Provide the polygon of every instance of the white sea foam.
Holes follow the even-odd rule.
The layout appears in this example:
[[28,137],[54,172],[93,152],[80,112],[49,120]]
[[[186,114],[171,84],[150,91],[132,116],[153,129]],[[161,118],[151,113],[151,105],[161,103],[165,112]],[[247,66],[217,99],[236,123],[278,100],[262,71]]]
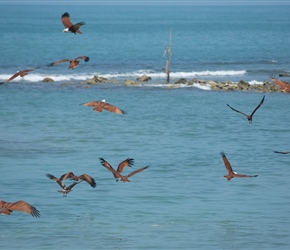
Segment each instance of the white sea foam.
[[249,83],[250,85],[263,84],[263,82],[255,80],[251,80],[253,81],[249,81]]

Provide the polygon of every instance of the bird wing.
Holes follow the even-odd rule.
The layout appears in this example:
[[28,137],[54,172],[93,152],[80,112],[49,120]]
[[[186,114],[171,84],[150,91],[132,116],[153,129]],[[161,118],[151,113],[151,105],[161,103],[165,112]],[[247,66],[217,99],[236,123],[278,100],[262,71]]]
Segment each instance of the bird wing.
[[253,111],[250,116],[253,116],[254,114],[257,110],[263,103],[265,98],[265,94],[262,99],[258,105]]
[[71,185],[64,189],[66,190],[70,190],[77,184],[81,182],[82,181],[78,182],[75,182],[71,184]]
[[72,61],[68,59],[63,59],[58,61],[48,64],[50,65],[47,66],[53,66],[64,62],[68,62]]
[[86,174],[82,174],[81,176],[78,176],[78,179],[86,181],[87,183],[91,185],[91,187],[95,188],[96,187],[96,183],[94,179],[95,178],[93,178],[90,176]]
[[224,162],[224,164],[227,170],[229,175],[233,174],[234,173],[230,163],[227,158],[225,154],[222,152],[220,153]]
[[248,115],[236,109],[235,109],[228,104],[226,105],[229,107],[233,110],[246,116],[247,118],[248,116]]
[[102,158],[99,158],[101,162],[102,165],[106,168],[113,173],[115,179],[116,178],[121,178],[121,177],[120,173],[115,170],[109,163]]
[[13,75],[7,80],[4,82],[8,82],[14,79],[20,75],[21,73],[21,71],[18,72]]
[[125,112],[119,108],[111,104],[103,102],[104,103],[102,108],[110,112],[113,112],[117,114],[125,114]]
[[75,24],[74,23],[73,28],[74,30],[79,33],[82,34],[82,33],[79,29],[81,26],[85,24],[85,22],[80,22]]
[[98,106],[100,102],[98,101],[91,101],[89,102],[81,104],[84,106],[93,107],[94,107]]
[[60,178],[59,180],[63,182],[64,180],[68,178],[73,179],[75,178],[73,177],[76,177],[73,172],[70,172],[63,174]]
[[56,182],[60,185],[61,188],[65,189],[66,187],[63,181],[59,179],[53,175],[52,175],[48,173],[45,175],[50,179]]
[[133,164],[134,166],[134,159],[130,158],[127,158],[127,159],[123,161],[120,163],[119,164],[117,170],[117,172],[121,173],[123,171],[124,167],[132,167]]
[[147,166],[136,170],[132,172],[128,175],[127,176],[128,178],[140,172],[141,172],[149,167],[150,166]]
[[242,177],[247,178],[256,177],[259,175],[249,176],[251,175],[239,174],[234,174],[234,177],[239,177],[244,178]]
[[73,60],[81,59],[85,61],[86,62],[88,62],[90,58],[86,56],[79,56]]
[[30,214],[34,217],[38,217],[40,216],[40,212],[33,206],[26,202],[22,200],[21,200],[19,201],[18,201],[9,205],[8,208],[10,210],[15,210],[24,212]]
[[36,69],[29,69],[25,70],[22,70],[17,72],[13,75],[7,80],[4,82],[8,82],[14,79],[20,75],[22,74],[27,75],[28,72],[35,70]]
[[274,153],[285,154],[289,154],[290,152],[290,151],[288,152],[277,151],[273,151]]
[[61,20],[64,26],[67,28],[71,27],[73,25],[70,19],[70,14],[67,12],[66,12],[61,16]]

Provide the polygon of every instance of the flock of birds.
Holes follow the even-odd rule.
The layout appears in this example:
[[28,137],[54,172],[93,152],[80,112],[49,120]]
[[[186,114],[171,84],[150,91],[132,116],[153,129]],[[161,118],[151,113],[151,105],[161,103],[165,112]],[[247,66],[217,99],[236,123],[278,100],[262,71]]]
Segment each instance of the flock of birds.
[[[70,15],[67,11],[61,16],[61,20],[65,28],[63,31],[64,32],[77,34],[76,33],[82,34],[81,30],[80,32],[80,27],[85,24],[85,22],[81,22],[74,24],[73,24],[70,19]],[[75,69],[79,64],[81,59],[85,62],[87,62],[91,59],[87,56],[79,56],[73,59],[62,59],[48,64],[47,66],[49,67],[54,66],[61,63],[68,62],[69,62],[69,64],[68,68],[71,69]],[[24,76],[28,75],[28,73],[39,68],[40,67],[38,67],[31,69],[27,69],[19,71],[14,74],[4,82],[0,82],[0,84],[3,84],[11,81],[18,77],[18,76],[23,78]]]
[[[71,192],[74,186],[84,181],[88,183],[93,188],[97,187],[96,181],[89,175],[85,173],[79,176],[75,175],[72,171],[64,174],[59,178],[58,178],[51,174],[47,173],[46,176],[50,179],[58,184],[61,188],[58,192],[62,193],[65,198],[69,192]],[[132,167],[134,164],[134,158],[128,158],[119,163],[119,164],[116,170],[104,158],[99,158],[102,166],[103,166],[112,173],[115,181],[130,182],[129,178],[136,174],[145,170],[150,166],[146,166],[138,169],[126,175],[121,174],[125,167]],[[33,216],[34,217],[40,217],[40,212],[35,207],[22,200],[15,202],[7,202],[0,199],[0,214],[10,215],[11,212],[16,211],[24,212]],[[83,106],[92,107],[94,111],[99,112],[103,110],[122,115],[126,114],[126,112],[118,107],[108,103],[104,100],[99,101],[92,101],[82,104]],[[228,174],[223,177],[229,181],[233,178],[249,178],[256,177],[259,175],[253,175],[239,174],[233,171],[232,167],[224,152],[221,152],[221,156],[225,167]],[[80,22],[76,24],[72,24],[70,20],[70,15],[66,12],[61,17],[62,22],[65,27],[64,32],[78,33],[82,34],[80,27],[86,23]],[[49,64],[52,66],[64,62],[70,62],[69,68],[73,68],[77,67],[79,63],[79,58],[86,62],[90,59],[85,56],[80,56],[74,59],[65,59]],[[262,99],[250,115],[248,115],[232,107],[228,104],[226,105],[234,111],[240,113],[246,117],[250,124],[252,123],[253,116],[263,103],[265,98],[265,94]],[[9,82],[18,76],[24,76],[34,69],[19,71],[5,82]],[[66,186],[64,180],[69,179],[73,181],[69,186]],[[274,151],[274,153],[286,154],[290,154],[290,150],[289,152]]]

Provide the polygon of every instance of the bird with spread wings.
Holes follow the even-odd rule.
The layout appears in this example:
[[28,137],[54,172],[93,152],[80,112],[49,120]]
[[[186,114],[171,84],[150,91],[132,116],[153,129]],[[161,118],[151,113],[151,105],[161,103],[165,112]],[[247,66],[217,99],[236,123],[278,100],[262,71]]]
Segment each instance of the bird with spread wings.
[[263,103],[265,98],[265,94],[262,99],[258,105],[253,111],[250,115],[248,115],[236,109],[235,109],[228,104],[226,105],[229,107],[233,110],[244,115],[245,116],[246,116],[250,124],[251,122],[252,124],[252,120],[253,116],[255,113],[260,107]]
[[[59,178],[55,177],[55,176],[48,173],[48,174],[45,175],[50,179],[58,183],[62,190],[58,190],[58,192],[62,193],[65,198],[69,192],[71,192],[73,187],[79,183],[83,181],[86,181],[90,186],[94,188],[96,187],[96,183],[94,179],[90,176],[86,174],[83,174],[79,176],[74,175],[74,173],[73,172],[69,172],[65,174],[64,174]],[[68,178],[74,180],[74,184],[73,182],[70,186],[66,186],[64,182],[65,178],[66,180]]]
[[239,177],[244,178],[242,177],[247,178],[256,177],[259,175],[254,175],[252,176],[243,174],[239,174],[233,171],[233,170],[230,163],[227,158],[224,152],[219,153],[221,154],[225,167],[228,173],[228,175],[225,175],[224,178],[226,178],[228,181],[232,179],[232,178]]
[[61,63],[65,62],[69,62],[69,64],[68,68],[71,69],[76,69],[74,68],[78,67],[79,63],[80,63],[80,59],[85,60],[83,61],[88,62],[90,58],[87,56],[78,56],[77,58],[73,59],[62,59],[52,63],[48,64],[49,67],[54,66]]
[[40,212],[33,206],[23,200],[20,200],[16,202],[7,202],[3,200],[0,200],[0,214],[10,215],[13,211],[17,211],[24,212],[33,216],[34,217],[40,217]]
[[97,112],[102,112],[103,109],[108,111],[111,112],[118,114],[122,114],[123,115],[127,113],[118,107],[106,102],[107,101],[103,100],[101,101],[92,101],[82,104],[81,105],[89,107],[93,107],[93,110]]
[[70,19],[70,14],[68,12],[64,12],[66,13],[62,14],[61,19],[62,22],[65,27],[66,28],[62,31],[64,32],[77,34],[76,33],[82,34],[81,30],[80,32],[80,27],[85,24],[85,22],[81,22],[74,24],[73,24]]

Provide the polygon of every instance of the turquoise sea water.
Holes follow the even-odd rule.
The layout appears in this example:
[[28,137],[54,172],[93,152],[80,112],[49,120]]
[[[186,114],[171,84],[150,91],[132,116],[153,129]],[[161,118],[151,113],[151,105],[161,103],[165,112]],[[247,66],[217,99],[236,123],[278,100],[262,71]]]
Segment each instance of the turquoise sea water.
[[[232,17],[236,23],[235,27],[223,27],[227,34],[236,34],[236,27],[248,22],[242,31],[253,35],[252,29],[269,19],[276,28],[289,23],[286,9],[273,8],[270,16],[270,9],[252,9],[246,12],[230,7],[216,11],[206,9],[196,12],[183,8],[183,12],[166,7],[167,12],[148,7],[147,11],[138,9],[111,10],[108,6],[106,11],[85,7],[88,11],[100,13],[94,16],[82,13],[82,7],[66,9],[55,6],[35,6],[20,14],[21,23],[15,19],[2,33],[5,38],[1,40],[3,55],[1,59],[1,76],[27,66],[32,67],[60,57],[72,57],[91,52],[91,61],[80,65],[73,73],[74,79],[81,75],[88,77],[98,72],[112,76],[114,72],[122,73],[117,79],[136,77],[138,70],[152,70],[159,77],[146,86],[133,88],[115,84],[102,84],[85,88],[80,85],[62,85],[70,74],[64,64],[54,68],[43,68],[21,80],[2,85],[0,89],[0,161],[1,165],[0,186],[1,199],[8,201],[24,200],[35,206],[41,213],[41,218],[35,218],[23,213],[15,212],[10,216],[0,215],[0,249],[246,249],[290,249],[289,155],[274,154],[272,150],[289,151],[290,100],[288,95],[283,93],[266,93],[264,103],[254,116],[253,123],[249,124],[245,117],[229,109],[226,103],[249,114],[263,97],[264,93],[211,91],[194,88],[169,89],[160,84],[164,81],[161,69],[164,63],[163,50],[169,35],[169,27],[173,26],[172,65],[178,74],[189,72],[244,70],[255,73],[241,76],[263,81],[261,68],[266,67],[264,79],[270,71],[287,69],[289,62],[286,49],[278,46],[273,49],[275,29],[259,31],[270,34],[265,41],[265,54],[260,46],[241,40],[242,45],[229,47],[237,53],[218,52],[223,40],[216,44],[217,50],[206,45],[196,31],[192,34],[188,33],[198,16],[210,27],[208,31],[218,34],[213,16]],[[48,172],[58,177],[71,170],[78,175],[86,173],[95,178],[97,185],[95,190],[85,183],[78,184],[66,198],[57,192],[59,186],[44,175]],[[148,169],[132,177],[130,183],[115,182],[113,175],[100,164],[99,157],[103,157],[114,167],[128,157],[135,159],[135,165],[130,169],[124,169],[125,174],[149,164]],[[74,21],[86,20],[82,36],[61,33],[62,27],[59,23],[59,14],[66,11],[74,13]],[[79,104],[96,99],[103,99],[125,110],[127,114],[123,116],[107,112],[97,113]],[[225,152],[235,171],[251,175],[258,174],[258,178],[225,180],[226,171],[220,155],[221,150]],[[179,45],[182,52],[178,52],[178,43],[187,39],[213,51],[203,58],[201,48],[191,47],[196,53],[189,54],[184,46]],[[53,84],[39,83],[36,79],[47,74],[60,78]],[[12,29],[30,22],[28,30],[16,35]],[[62,47],[53,45],[52,40],[59,45],[69,40],[68,48],[74,48],[73,52]],[[279,45],[286,43],[289,32],[284,30],[284,41],[278,40]],[[10,6],[3,14],[7,16],[15,9]],[[16,53],[15,49],[24,44],[26,49]],[[252,51],[261,54],[259,58],[248,51],[253,46]],[[213,76],[206,77],[234,78],[239,76]],[[43,16],[40,22],[34,22],[35,16]],[[147,31],[138,28],[138,24],[148,27]],[[264,18],[250,19],[260,13]],[[153,26],[156,30],[148,37],[149,32]],[[42,24],[53,24],[50,35],[50,28]],[[122,20],[122,24],[116,24],[115,19]],[[90,28],[90,23],[95,23],[95,29]],[[223,22],[224,18],[218,18],[216,22]],[[74,43],[87,46],[74,47]],[[108,15],[114,10],[117,16]],[[228,39],[237,41],[234,35]],[[238,13],[244,18],[237,20]],[[161,33],[159,24],[165,28]],[[210,34],[204,30],[204,37]],[[175,31],[179,26],[183,31]],[[219,65],[223,60],[229,62]],[[146,45],[150,52],[143,49]],[[118,35],[124,38],[117,40]]]

